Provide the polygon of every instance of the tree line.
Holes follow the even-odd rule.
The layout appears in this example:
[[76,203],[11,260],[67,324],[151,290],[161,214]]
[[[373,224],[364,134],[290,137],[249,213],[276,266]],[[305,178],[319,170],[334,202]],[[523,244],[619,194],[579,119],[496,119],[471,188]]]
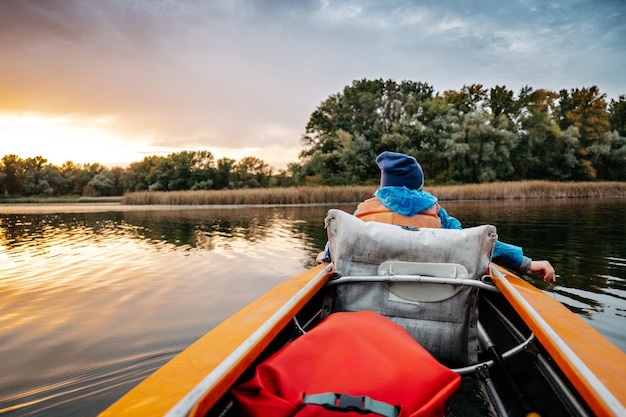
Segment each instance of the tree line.
[[426,180],[436,184],[457,183],[475,183],[518,180],[590,181],[602,180],[626,181],[626,99],[624,95],[609,103],[596,86],[557,91],[525,87],[517,94],[503,86],[486,88],[479,84],[467,86],[458,91],[435,93],[433,87],[425,83],[406,81],[363,80],[355,81],[341,92],[326,99],[311,115],[304,134],[299,175],[309,181],[324,184],[348,184],[379,181],[379,171],[374,162],[376,155],[385,150],[407,153],[417,158],[425,172]]
[[271,167],[260,159],[252,156],[245,157],[238,161],[230,158],[216,159],[210,151],[182,151],[164,156],[149,156],[138,162],[133,162],[126,168],[117,167],[109,168],[98,163],[88,164],[76,164],[69,161],[60,166],[49,164],[46,159],[40,156],[23,159],[16,155],[5,155],[0,161],[0,189],[4,196],[53,196],[80,195],[89,197],[106,196],[120,196],[127,192],[136,191],[162,191],[201,190],[235,188],[251,188],[290,185],[284,172],[274,174]]
[[0,191],[6,196],[117,196],[132,191],[160,191],[230,189],[306,185],[353,185],[376,184],[380,178],[374,157],[384,150],[402,152],[416,157],[424,169],[428,184],[474,183],[538,179],[560,181],[626,181],[626,98],[623,94],[609,102],[596,86],[555,91],[525,87],[517,94],[503,86],[488,88],[476,84],[438,93],[428,84],[423,82],[363,79],[355,81],[341,92],[330,96],[313,111],[305,128],[299,162],[291,162],[286,169],[276,172],[261,159],[251,156],[236,160],[229,158],[216,159],[210,151],[183,151],[164,156],[149,156],[124,168],[118,167],[109,168],[100,164],[75,164],[69,161],[60,166],[51,165],[41,156],[23,159],[16,155],[5,155],[0,161]]

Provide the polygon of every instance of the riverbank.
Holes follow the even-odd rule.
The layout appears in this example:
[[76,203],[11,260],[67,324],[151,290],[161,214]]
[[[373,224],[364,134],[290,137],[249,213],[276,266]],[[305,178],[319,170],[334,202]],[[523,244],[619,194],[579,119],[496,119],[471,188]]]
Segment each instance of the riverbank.
[[[291,205],[356,203],[372,197],[378,186],[307,186],[309,187],[265,188],[229,190],[211,190],[152,192],[145,191],[128,193],[124,196],[106,197],[0,197],[0,205],[29,204],[35,205],[48,204],[109,204],[132,205],[186,205],[190,206],[207,205]],[[427,186],[425,190],[437,196],[440,201],[498,200],[512,200],[619,197],[626,196],[626,182],[571,182],[521,181],[478,184]]]
[[0,204],[89,204],[112,203],[121,203],[123,197],[119,196],[109,197],[88,197],[74,196],[52,197],[44,197],[32,196],[30,197],[0,197]]
[[[208,190],[161,192],[135,192],[126,194],[120,203],[130,205],[259,205],[352,203],[362,201],[372,196],[378,186],[342,186],[338,187],[320,186],[315,187],[266,188],[229,190]],[[573,198],[598,198],[626,196],[626,182],[560,182],[538,181],[524,181],[520,182],[505,182],[478,184],[435,186],[424,188],[436,196],[442,201],[489,200],[511,200]]]

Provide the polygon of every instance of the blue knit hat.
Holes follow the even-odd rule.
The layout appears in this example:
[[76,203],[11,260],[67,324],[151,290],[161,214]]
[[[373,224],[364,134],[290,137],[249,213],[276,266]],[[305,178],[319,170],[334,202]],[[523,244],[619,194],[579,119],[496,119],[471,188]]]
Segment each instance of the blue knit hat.
[[423,186],[424,180],[423,172],[421,167],[414,157],[399,153],[384,151],[376,158],[376,162],[381,171],[381,187],[390,186],[404,186],[410,189],[421,190]]

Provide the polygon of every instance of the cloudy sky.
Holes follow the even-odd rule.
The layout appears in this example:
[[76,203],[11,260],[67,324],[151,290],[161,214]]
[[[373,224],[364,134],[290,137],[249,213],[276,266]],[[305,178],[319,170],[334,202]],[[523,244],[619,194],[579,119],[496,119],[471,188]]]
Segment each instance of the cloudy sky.
[[626,3],[622,0],[487,0],[389,1],[277,0],[0,0],[0,155],[15,154],[23,158],[40,155],[57,165],[67,161],[123,166],[149,155],[163,155],[184,150],[210,150],[217,158],[257,156],[278,170],[297,160],[301,136],[310,115],[320,103],[357,79],[389,79],[428,82],[438,93],[478,82],[486,87],[503,85],[517,93],[524,85],[556,91],[597,85],[610,101],[626,93]]

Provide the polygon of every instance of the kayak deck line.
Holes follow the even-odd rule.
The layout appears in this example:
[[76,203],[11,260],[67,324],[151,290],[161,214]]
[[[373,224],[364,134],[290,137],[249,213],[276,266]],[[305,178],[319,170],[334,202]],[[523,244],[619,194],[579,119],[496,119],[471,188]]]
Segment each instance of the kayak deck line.
[[[285,326],[294,320],[295,314],[325,286],[334,286],[333,263],[315,267],[281,283],[220,324],[174,358],[102,413],[103,417],[116,415],[133,416],[155,415],[180,416],[202,416],[212,408]],[[544,347],[594,413],[599,416],[626,415],[623,404],[626,393],[624,378],[626,374],[626,355],[597,333],[594,329],[560,303],[528,283],[496,265],[492,265],[491,280],[532,332],[523,343],[504,353],[505,359],[520,352],[535,339]],[[475,367],[455,370],[461,373],[476,371]],[[475,364],[481,368],[488,364]],[[595,344],[585,343],[592,339]]]
[[518,277],[509,273],[505,269],[492,264],[492,279],[504,296],[528,326],[597,416],[626,416],[626,354],[619,349],[579,317],[573,314],[561,303],[547,296],[540,290]]

